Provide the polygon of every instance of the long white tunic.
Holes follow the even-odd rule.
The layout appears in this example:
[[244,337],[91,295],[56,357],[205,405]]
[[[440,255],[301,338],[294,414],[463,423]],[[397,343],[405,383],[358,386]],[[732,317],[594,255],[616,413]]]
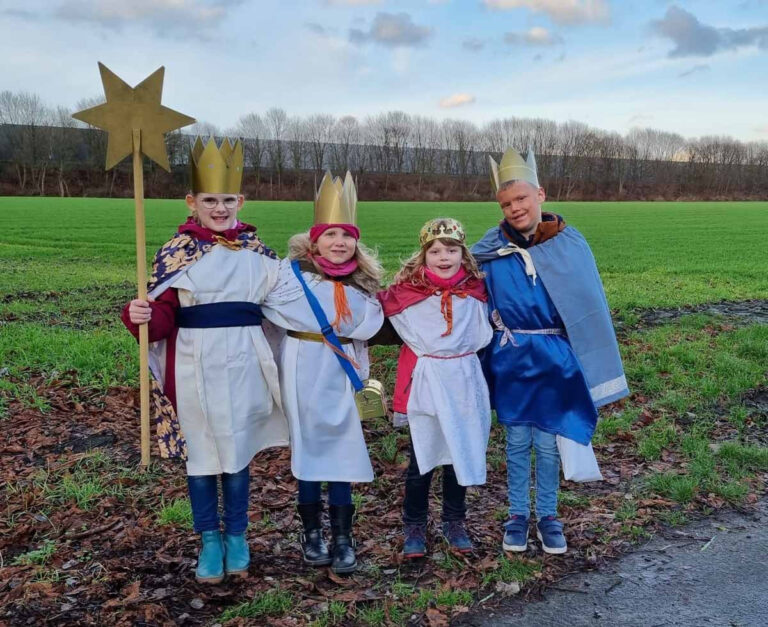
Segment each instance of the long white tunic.
[[[292,472],[296,478],[309,481],[369,482],[373,480],[373,472],[354,398],[355,390],[333,351],[326,344],[286,336],[282,344],[280,358],[280,379],[283,404],[290,428]],[[319,333],[320,327],[288,260],[282,260],[278,284],[264,303],[264,315],[275,324],[289,330]],[[351,338],[355,342],[341,346],[359,367],[357,371],[362,380],[368,377],[369,365],[366,341],[378,331],[384,321],[379,301],[354,287],[345,286],[345,294],[352,316],[351,322],[343,322],[336,332],[339,337]],[[321,279],[317,274],[304,272],[303,277],[321,305],[329,321],[336,319],[333,282]]]
[[[179,328],[176,342],[175,373],[178,419],[188,447],[187,474],[206,475],[237,472],[247,466],[255,454],[265,448],[289,444],[287,422],[281,408],[278,371],[273,354],[260,326],[217,328]],[[237,301],[262,302],[277,280],[279,261],[249,250],[231,250],[223,246],[216,246],[186,271],[162,287],[176,287],[181,306]]]
[[470,297],[452,297],[453,317],[452,333],[444,337],[446,322],[441,311],[441,299],[436,294],[389,318],[396,331],[418,358],[414,369],[407,408],[409,426],[420,473],[424,474],[437,466],[453,464],[459,485],[482,485],[486,480],[486,451],[490,432],[491,418],[488,388],[476,352],[491,342],[493,331],[488,321],[487,304]]

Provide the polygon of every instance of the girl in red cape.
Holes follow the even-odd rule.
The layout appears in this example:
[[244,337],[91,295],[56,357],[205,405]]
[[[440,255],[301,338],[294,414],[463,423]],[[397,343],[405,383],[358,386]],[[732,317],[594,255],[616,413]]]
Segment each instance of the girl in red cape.
[[397,420],[407,417],[411,437],[410,460],[406,481],[404,505],[404,558],[425,556],[429,489],[434,468],[443,465],[443,496],[442,531],[451,547],[466,554],[473,548],[465,527],[466,507],[466,486],[484,484],[486,480],[486,452],[491,422],[488,388],[476,353],[491,341],[492,329],[488,321],[487,298],[482,275],[465,244],[465,234],[461,223],[449,218],[438,218],[427,223],[421,230],[419,238],[421,248],[401,268],[389,289],[378,294],[385,314],[404,343],[399,358],[393,405]]

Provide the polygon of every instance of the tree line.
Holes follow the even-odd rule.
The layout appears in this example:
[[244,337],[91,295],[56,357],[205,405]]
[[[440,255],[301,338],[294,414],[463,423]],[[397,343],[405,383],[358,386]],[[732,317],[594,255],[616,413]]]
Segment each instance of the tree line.
[[[173,172],[169,174],[147,163],[147,194],[158,196],[180,196],[186,189],[186,170],[191,135],[243,137],[246,171],[243,186],[250,198],[308,198],[322,170],[352,171],[369,199],[457,200],[490,198],[486,156],[498,158],[507,146],[536,153],[540,179],[552,200],[651,199],[755,199],[768,195],[768,142],[743,142],[723,135],[692,138],[650,128],[635,128],[623,135],[572,121],[560,123],[545,119],[512,117],[494,120],[480,126],[465,120],[440,120],[395,110],[360,119],[322,114],[294,117],[277,107],[264,112],[244,114],[233,128],[221,129],[205,122],[167,136],[166,141]],[[35,94],[0,91],[0,194],[125,196],[131,192],[128,165],[105,172],[106,134],[75,121],[65,107],[49,107]],[[77,102],[75,111],[99,104],[99,98]]]

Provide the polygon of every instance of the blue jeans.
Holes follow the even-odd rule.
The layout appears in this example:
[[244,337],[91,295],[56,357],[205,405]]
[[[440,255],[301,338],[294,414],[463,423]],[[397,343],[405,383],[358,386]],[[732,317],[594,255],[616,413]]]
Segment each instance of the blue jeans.
[[536,492],[536,514],[538,521],[549,515],[557,516],[557,496],[559,485],[560,460],[556,442],[556,436],[529,425],[506,425],[506,447],[509,511],[510,515],[530,516],[530,469],[531,447],[535,450]]
[[[329,505],[339,506],[352,504],[351,491],[351,483],[347,482],[328,482],[328,501]],[[321,502],[321,490],[322,482],[318,481],[308,481],[298,480],[298,489],[299,487],[298,500],[298,504],[312,504]]]
[[[223,502],[223,517],[224,527],[227,533],[236,534],[242,533],[246,530],[248,523],[249,471],[247,466],[242,470],[234,474],[225,473],[221,474]],[[218,510],[218,475],[187,476],[195,533],[201,533],[207,531],[220,530],[220,524]]]

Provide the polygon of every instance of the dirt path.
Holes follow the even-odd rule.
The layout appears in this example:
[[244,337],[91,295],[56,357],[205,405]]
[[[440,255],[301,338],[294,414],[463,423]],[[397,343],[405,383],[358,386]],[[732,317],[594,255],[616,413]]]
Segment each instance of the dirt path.
[[637,310],[638,319],[629,325],[621,320],[613,320],[618,332],[628,332],[634,330],[666,324],[686,315],[697,314],[702,314],[722,316],[732,321],[742,324],[768,324],[768,299],[755,299],[740,301],[726,301],[679,307],[665,308],[650,308]]
[[456,625],[479,627],[522,625],[567,625],[571,627],[602,625],[620,625],[628,627],[725,625],[742,627],[768,625],[768,500],[762,500],[751,513],[724,512],[676,530],[671,530],[657,536],[641,548],[597,572],[584,572],[567,577],[549,588],[542,601],[531,603],[519,598],[494,611],[467,615]]

